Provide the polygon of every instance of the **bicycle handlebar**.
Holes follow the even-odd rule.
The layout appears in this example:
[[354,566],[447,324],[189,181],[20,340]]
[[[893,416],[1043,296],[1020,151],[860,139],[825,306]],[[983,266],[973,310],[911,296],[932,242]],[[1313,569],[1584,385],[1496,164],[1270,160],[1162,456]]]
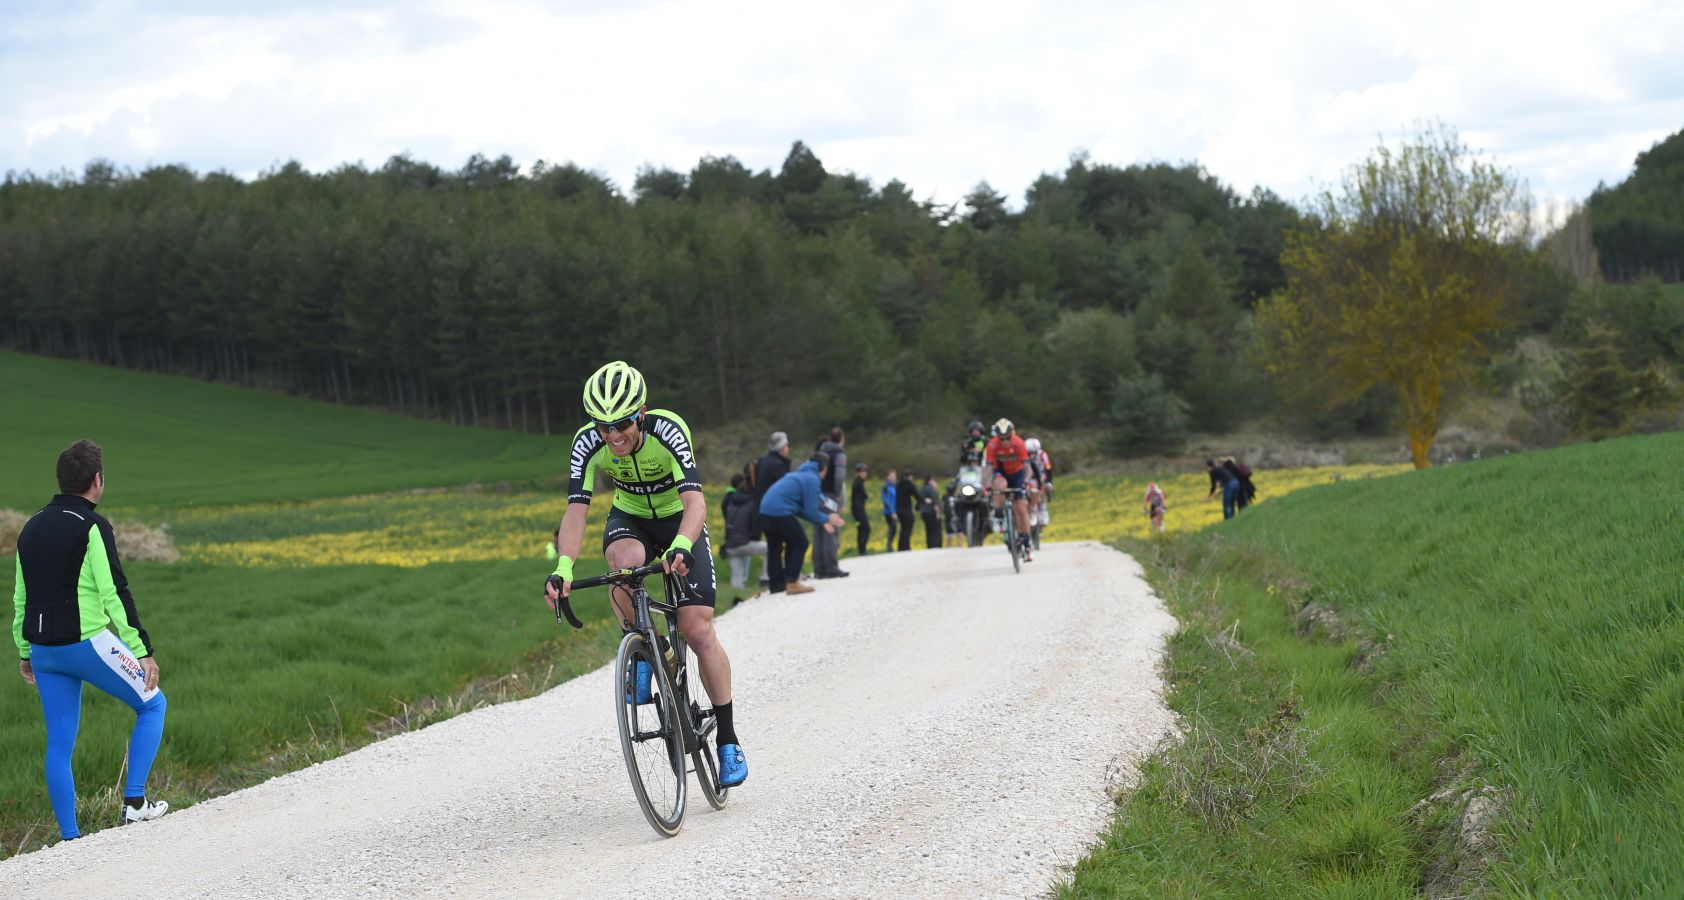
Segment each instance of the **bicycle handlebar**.
[[[570,582],[570,591],[641,579],[647,576],[664,572],[662,562],[658,561],[639,567],[609,571],[602,575]],[[558,601],[555,608],[557,625],[562,623],[564,615],[566,622],[576,629],[585,627],[572,611],[568,596],[560,594],[560,576],[551,574],[549,581],[558,590]]]
[[660,560],[640,567],[625,569],[612,570],[601,575],[571,582],[571,589],[576,589],[597,587],[609,584],[639,579],[655,574],[663,573],[663,565]]

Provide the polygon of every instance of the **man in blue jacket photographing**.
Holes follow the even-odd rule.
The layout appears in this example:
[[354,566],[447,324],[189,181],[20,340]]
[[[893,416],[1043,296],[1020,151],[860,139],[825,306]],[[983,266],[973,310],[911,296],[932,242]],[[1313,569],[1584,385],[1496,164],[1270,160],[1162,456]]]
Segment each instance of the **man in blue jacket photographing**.
[[764,520],[767,545],[767,567],[771,593],[787,592],[793,594],[813,592],[814,588],[800,583],[800,574],[808,542],[798,519],[805,520],[823,528],[826,533],[833,533],[844,523],[837,511],[824,509],[821,483],[829,463],[829,457],[820,452],[768,488],[761,502],[760,513]]

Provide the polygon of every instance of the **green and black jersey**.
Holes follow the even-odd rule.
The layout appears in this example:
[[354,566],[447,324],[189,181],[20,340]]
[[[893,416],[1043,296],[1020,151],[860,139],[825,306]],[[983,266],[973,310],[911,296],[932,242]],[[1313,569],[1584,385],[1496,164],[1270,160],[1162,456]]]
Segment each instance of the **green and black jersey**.
[[702,490],[690,432],[686,423],[672,411],[650,410],[643,415],[641,444],[625,457],[614,457],[593,422],[576,431],[572,445],[568,493],[569,502],[589,504],[599,468],[611,478],[615,486],[613,505],[624,513],[645,518],[662,518],[683,513],[681,493]]
[[94,511],[94,504],[81,496],[61,494],[27,521],[17,540],[17,578],[15,587],[13,637],[22,658],[30,658],[30,644],[57,646],[75,644],[111,627],[138,659],[152,654],[151,640],[142,627],[117,552],[111,523]]

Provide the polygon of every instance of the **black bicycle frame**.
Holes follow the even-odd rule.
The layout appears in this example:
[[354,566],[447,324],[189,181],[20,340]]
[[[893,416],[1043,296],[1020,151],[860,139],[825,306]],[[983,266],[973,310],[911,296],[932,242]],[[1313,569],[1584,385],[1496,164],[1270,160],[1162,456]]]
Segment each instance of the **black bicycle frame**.
[[[634,617],[632,630],[645,636],[651,647],[660,652],[660,633],[655,629],[653,615],[658,612],[665,617],[668,626],[666,637],[673,655],[669,672],[674,690],[688,698],[688,667],[687,646],[677,621],[679,601],[685,594],[684,582],[676,575],[665,571],[660,561],[639,567],[609,571],[603,575],[572,582],[572,590],[609,585],[625,588],[631,593]],[[711,708],[704,710],[683,710],[680,717],[687,752],[693,749],[704,722],[714,714]],[[556,609],[558,625],[564,619],[575,628],[582,628],[583,624],[572,611],[568,597],[559,597]],[[663,574],[664,598],[657,600],[644,588],[643,579],[655,574]]]

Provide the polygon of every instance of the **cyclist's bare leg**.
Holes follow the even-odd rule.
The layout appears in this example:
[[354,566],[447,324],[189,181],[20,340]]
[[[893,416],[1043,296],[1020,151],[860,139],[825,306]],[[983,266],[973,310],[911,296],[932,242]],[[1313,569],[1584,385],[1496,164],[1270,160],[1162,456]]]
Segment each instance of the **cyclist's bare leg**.
[[[633,538],[623,538],[610,544],[605,553],[605,560],[609,570],[640,567],[648,562],[647,551],[641,541]],[[630,630],[635,624],[635,614],[630,591],[617,585],[612,585],[610,591],[611,602],[625,630]]]
[[697,655],[702,683],[712,704],[718,706],[732,702],[732,674],[730,662],[725,650],[717,637],[713,624],[714,610],[705,606],[683,606],[678,609],[679,627],[687,644]]
[[999,513],[1002,509],[1005,498],[1004,490],[1008,487],[1005,478],[997,472],[990,493],[990,498],[993,509],[995,513]]

